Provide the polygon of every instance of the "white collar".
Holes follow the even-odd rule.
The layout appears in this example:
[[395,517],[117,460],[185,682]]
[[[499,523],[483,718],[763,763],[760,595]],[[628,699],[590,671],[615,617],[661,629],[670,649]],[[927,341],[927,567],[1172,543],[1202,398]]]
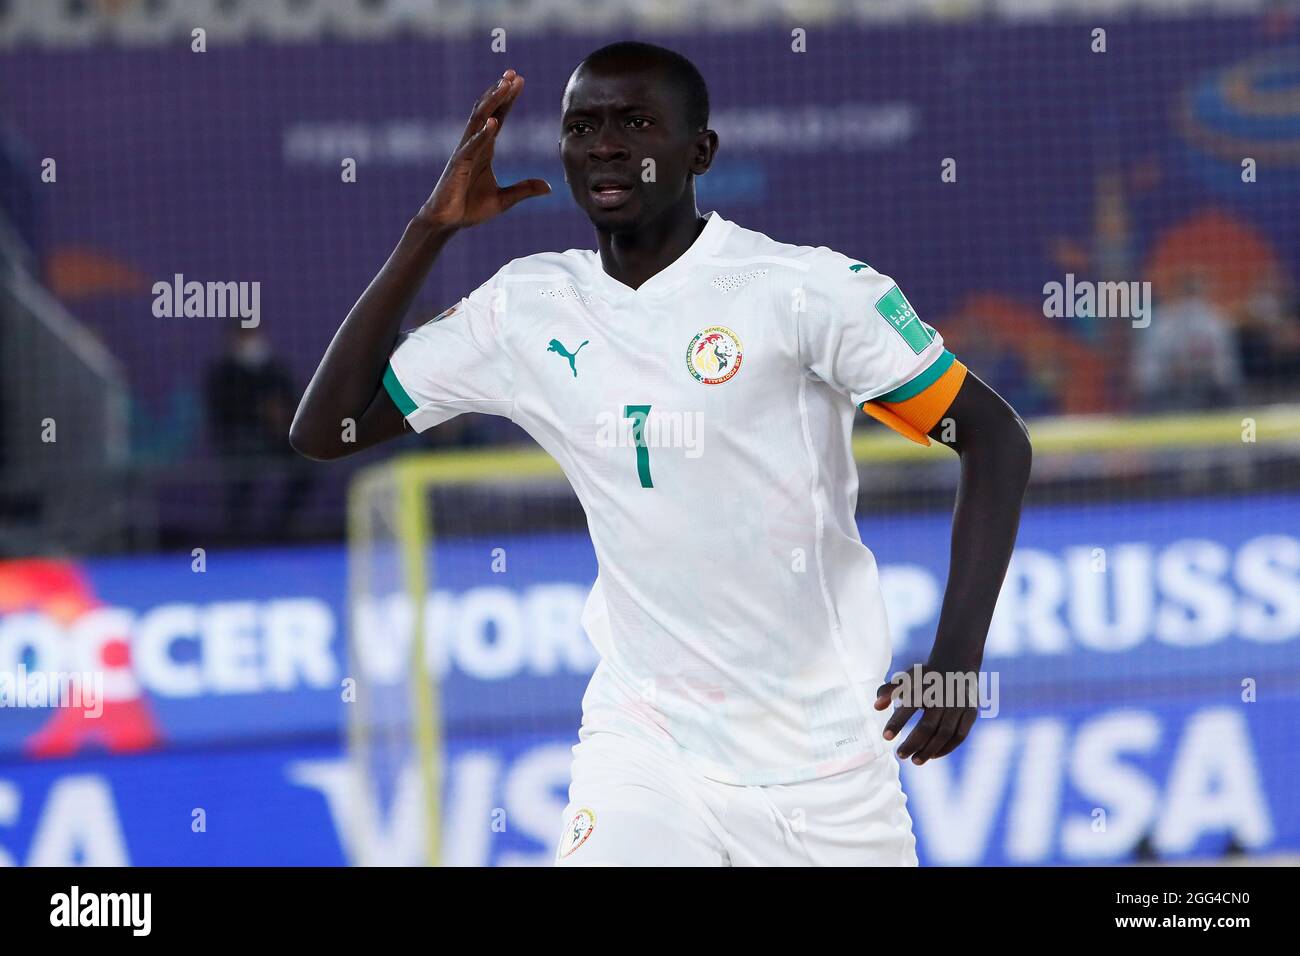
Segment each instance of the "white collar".
[[611,301],[625,300],[632,297],[658,296],[677,288],[683,283],[693,265],[715,254],[721,245],[732,224],[714,210],[706,214],[706,225],[689,248],[674,261],[634,289],[614,278],[604,271],[598,250],[590,253],[591,270],[593,284]]

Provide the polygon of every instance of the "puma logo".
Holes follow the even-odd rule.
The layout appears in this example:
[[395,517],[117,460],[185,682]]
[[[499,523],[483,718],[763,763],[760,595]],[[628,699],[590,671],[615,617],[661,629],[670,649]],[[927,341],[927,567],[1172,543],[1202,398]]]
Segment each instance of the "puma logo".
[[547,351],[556,353],[566,358],[575,378],[577,377],[576,364],[576,359],[577,355],[585,345],[589,344],[589,340],[584,340],[574,352],[570,353],[564,345],[557,339],[552,338],[548,346]]

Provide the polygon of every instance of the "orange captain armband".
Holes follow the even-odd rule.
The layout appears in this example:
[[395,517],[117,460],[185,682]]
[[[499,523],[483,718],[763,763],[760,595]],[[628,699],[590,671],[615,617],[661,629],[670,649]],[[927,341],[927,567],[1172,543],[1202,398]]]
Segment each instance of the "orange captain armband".
[[896,432],[919,444],[929,446],[931,442],[928,435],[951,405],[965,378],[968,369],[947,349],[925,370],[910,381],[876,398],[862,403],[861,409]]

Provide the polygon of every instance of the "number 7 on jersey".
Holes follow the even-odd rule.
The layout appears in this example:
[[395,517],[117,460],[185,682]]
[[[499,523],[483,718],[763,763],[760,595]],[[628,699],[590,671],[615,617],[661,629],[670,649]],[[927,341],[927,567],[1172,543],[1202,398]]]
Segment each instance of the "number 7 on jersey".
[[623,418],[633,420],[633,439],[636,449],[637,470],[642,488],[653,488],[650,471],[648,449],[645,441],[645,423],[651,408],[651,405],[627,405],[624,410]]

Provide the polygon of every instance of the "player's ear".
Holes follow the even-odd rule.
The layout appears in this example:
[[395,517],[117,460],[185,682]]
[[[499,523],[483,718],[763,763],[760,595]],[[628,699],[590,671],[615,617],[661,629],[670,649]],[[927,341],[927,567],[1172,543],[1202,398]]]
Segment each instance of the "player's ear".
[[709,128],[698,133],[695,142],[695,157],[690,170],[697,175],[702,175],[707,172],[715,158],[719,147],[719,141],[717,133]]

